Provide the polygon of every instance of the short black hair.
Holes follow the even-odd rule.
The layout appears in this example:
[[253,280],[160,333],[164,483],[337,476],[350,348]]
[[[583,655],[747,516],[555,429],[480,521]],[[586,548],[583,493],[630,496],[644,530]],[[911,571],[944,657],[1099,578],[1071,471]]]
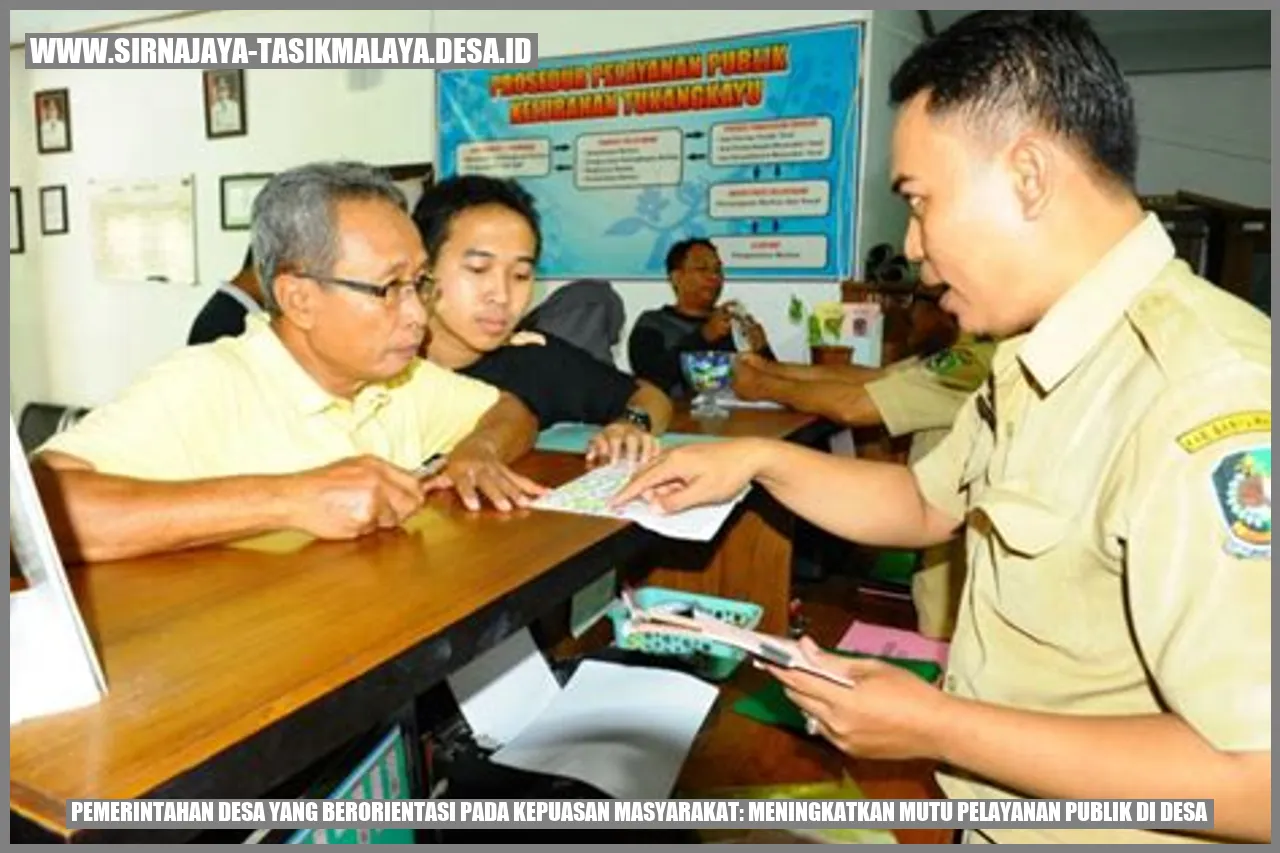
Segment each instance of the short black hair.
[[669,249],[666,259],[666,268],[668,275],[680,269],[693,248],[697,246],[702,246],[718,252],[715,246],[709,239],[701,237],[693,237],[677,242]]
[[982,11],[966,16],[935,37],[918,46],[896,71],[890,83],[890,102],[896,107],[927,91],[930,113],[962,111],[981,126],[998,127],[1000,120],[1019,115],[1074,143],[1101,172],[1131,189],[1135,188],[1138,141],[1132,93],[1118,66],[1082,13],[1071,11]]
[[426,188],[415,206],[412,217],[419,230],[431,264],[435,263],[441,248],[448,236],[448,228],[454,217],[469,209],[487,205],[499,205],[523,217],[533,232],[535,239],[535,260],[540,255],[541,245],[540,220],[533,197],[514,180],[480,175],[453,176]]

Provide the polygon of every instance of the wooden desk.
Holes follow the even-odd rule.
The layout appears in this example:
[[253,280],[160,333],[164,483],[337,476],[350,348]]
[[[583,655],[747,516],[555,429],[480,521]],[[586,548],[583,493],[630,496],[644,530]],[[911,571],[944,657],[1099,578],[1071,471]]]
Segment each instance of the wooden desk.
[[[557,513],[469,514],[450,496],[439,496],[411,524],[413,532],[389,532],[346,543],[313,543],[289,555],[220,548],[71,569],[71,582],[103,662],[110,693],[94,707],[22,723],[10,732],[11,826],[14,835],[78,841],[188,839],[195,830],[69,831],[63,826],[67,798],[207,798],[260,796],[403,707],[459,666],[490,647],[640,548],[652,535],[622,522]],[[535,453],[518,466],[525,473],[553,485],[582,473],[581,457]]]

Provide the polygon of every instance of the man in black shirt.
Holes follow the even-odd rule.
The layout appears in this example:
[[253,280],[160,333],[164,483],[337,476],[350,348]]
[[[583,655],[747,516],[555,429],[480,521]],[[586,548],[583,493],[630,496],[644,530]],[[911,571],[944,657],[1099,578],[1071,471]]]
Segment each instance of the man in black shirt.
[[516,182],[472,175],[447,179],[426,190],[413,214],[427,250],[436,287],[428,321],[429,335],[423,351],[430,360],[517,395],[536,416],[542,429],[559,422],[579,422],[605,425],[588,446],[588,462],[626,460],[647,461],[659,451],[656,436],[665,431],[671,417],[671,402],[658,388],[599,361],[585,351],[551,335],[513,333],[531,300],[540,240],[539,219],[531,197]]
[[[717,305],[724,285],[723,267],[715,246],[705,238],[693,238],[675,243],[668,252],[666,266],[676,297],[676,304],[644,312],[637,320],[629,338],[628,351],[631,368],[637,376],[649,380],[673,397],[685,397],[689,390],[681,368],[680,353],[692,351],[735,351],[742,349],[774,359],[763,328],[734,301]],[[741,346],[735,341],[734,322],[740,325]]]
[[195,319],[189,333],[188,345],[208,343],[223,337],[236,337],[245,331],[247,314],[262,311],[263,296],[254,265],[251,247],[247,252],[240,270],[232,280],[220,286],[205,304]]

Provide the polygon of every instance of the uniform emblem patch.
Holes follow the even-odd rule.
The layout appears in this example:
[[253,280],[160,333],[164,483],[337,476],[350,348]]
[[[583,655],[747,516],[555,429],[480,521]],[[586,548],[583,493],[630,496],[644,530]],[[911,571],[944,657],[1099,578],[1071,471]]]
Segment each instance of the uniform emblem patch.
[[1212,479],[1217,506],[1228,530],[1227,551],[1235,556],[1252,558],[1269,556],[1271,540],[1271,447],[1267,445],[1231,453],[1224,456],[1214,468]]
[[974,363],[973,356],[961,350],[948,348],[940,351],[929,357],[925,362],[925,366],[929,371],[942,376],[946,376]]

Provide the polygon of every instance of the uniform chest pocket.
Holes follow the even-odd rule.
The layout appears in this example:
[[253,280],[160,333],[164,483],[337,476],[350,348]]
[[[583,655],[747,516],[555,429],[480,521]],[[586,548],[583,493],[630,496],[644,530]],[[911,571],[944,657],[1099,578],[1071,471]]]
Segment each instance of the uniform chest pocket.
[[1091,592],[1086,582],[1088,554],[1072,545],[1071,533],[1075,510],[1026,487],[1004,483],[989,486],[973,505],[969,521],[976,547],[986,553],[975,555],[976,560],[989,562],[989,571],[976,571],[977,582],[987,585],[987,594],[997,617],[1022,634],[1042,643],[1079,653],[1088,646],[1088,603]]

